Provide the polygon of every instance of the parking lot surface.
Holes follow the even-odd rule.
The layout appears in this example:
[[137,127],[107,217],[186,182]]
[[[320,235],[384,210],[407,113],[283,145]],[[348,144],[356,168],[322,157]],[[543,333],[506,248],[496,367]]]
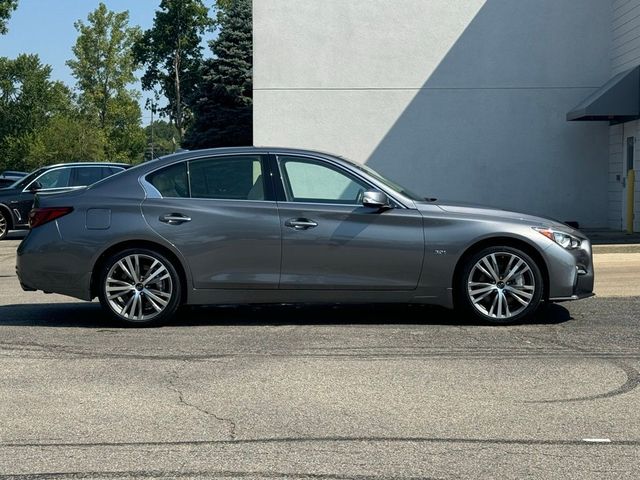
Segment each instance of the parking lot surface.
[[284,307],[221,307],[184,310],[171,325],[153,329],[122,329],[111,324],[97,304],[80,302],[61,296],[21,291],[14,272],[17,237],[0,245],[0,479],[126,479],[137,478],[340,479],[511,478],[640,478],[640,297],[640,254],[597,254],[597,298],[552,306],[529,324],[510,327],[482,327],[443,309],[410,306]]

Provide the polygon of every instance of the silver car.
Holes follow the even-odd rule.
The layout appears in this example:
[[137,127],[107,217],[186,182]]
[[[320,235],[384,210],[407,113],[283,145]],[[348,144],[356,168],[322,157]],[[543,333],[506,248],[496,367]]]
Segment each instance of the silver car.
[[247,147],[183,152],[135,167],[81,190],[53,195],[38,195],[30,217],[31,231],[18,248],[17,270],[23,289],[58,293],[87,300],[98,297],[105,310],[118,321],[135,325],[157,324],[170,318],[181,305],[316,302],[345,303],[392,302],[434,304],[459,309],[485,322],[500,324],[520,322],[533,315],[542,303],[591,297],[594,280],[591,244],[581,232],[553,220],[500,210],[443,202],[418,196],[368,168],[332,155],[304,150]]

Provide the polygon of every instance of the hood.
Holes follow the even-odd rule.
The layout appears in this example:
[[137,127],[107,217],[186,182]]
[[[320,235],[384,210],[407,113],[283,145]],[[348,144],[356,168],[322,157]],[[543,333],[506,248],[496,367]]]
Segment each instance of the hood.
[[3,188],[0,188],[0,199],[3,199],[9,197],[14,197],[21,192],[21,189],[7,187]]
[[[560,221],[554,219],[543,217],[491,207],[468,203],[444,201],[438,201],[427,204],[436,206],[445,212],[465,216],[480,217],[484,217],[488,220],[494,219],[501,221],[509,220],[515,223],[544,227],[551,227],[560,229],[569,233],[574,233],[584,236],[571,227]],[[416,202],[418,209],[423,205],[428,203]]]

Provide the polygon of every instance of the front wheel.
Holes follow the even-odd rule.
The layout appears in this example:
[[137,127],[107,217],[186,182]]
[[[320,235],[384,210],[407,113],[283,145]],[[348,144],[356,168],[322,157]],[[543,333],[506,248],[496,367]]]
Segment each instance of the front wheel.
[[180,279],[174,266],[166,257],[152,250],[139,248],[124,250],[108,258],[101,270],[100,277],[99,299],[103,307],[119,322],[131,326],[147,326],[161,323],[171,318],[179,307],[181,298],[181,290]]
[[457,295],[463,308],[482,321],[494,324],[511,324],[525,320],[535,313],[542,301],[544,288],[542,275],[536,262],[524,252],[516,248],[495,246],[487,248],[468,258],[464,264],[458,287]]
[[4,210],[0,209],[0,240],[3,240],[8,235],[9,231],[9,220],[10,220],[7,216]]

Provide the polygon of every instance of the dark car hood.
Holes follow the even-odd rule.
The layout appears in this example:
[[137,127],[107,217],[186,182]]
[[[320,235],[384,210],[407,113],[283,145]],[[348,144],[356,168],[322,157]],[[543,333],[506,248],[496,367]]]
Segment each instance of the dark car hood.
[[486,206],[468,203],[445,201],[437,201],[435,202],[416,202],[418,209],[423,205],[435,205],[446,212],[462,215],[468,215],[474,217],[484,217],[488,219],[494,219],[502,221],[509,220],[514,222],[533,226],[550,227],[560,228],[564,231],[575,231],[574,229],[563,223],[557,220],[543,217]]
[[0,188],[0,202],[6,199],[15,197],[21,193],[21,189],[9,188],[11,187],[7,187],[5,188]]

